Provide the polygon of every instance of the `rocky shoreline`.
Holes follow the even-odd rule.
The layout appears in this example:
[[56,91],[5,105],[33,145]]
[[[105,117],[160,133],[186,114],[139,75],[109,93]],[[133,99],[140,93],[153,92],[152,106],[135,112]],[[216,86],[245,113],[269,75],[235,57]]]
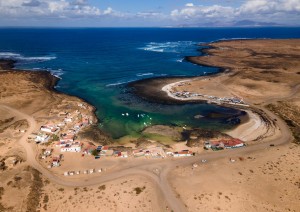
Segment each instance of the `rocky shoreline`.
[[[98,143],[102,140],[106,142],[103,143],[110,143],[111,141],[110,136],[100,130],[97,126],[99,122],[98,118],[95,113],[97,109],[87,101],[84,99],[76,96],[72,96],[61,92],[55,89],[55,85],[56,86],[60,79],[52,74],[48,71],[43,70],[35,71],[22,70],[18,69],[14,69],[16,61],[12,60],[0,60],[0,76],[4,77],[8,75],[12,75],[24,80],[20,87],[20,88],[24,87],[24,91],[29,87],[33,86],[40,90],[44,93],[43,98],[53,98],[55,104],[49,105],[47,109],[42,107],[40,104],[36,106],[38,111],[44,115],[42,116],[47,116],[48,111],[54,110],[58,110],[58,108],[62,102],[75,102],[86,104],[91,117],[92,115],[93,125],[87,128],[82,134],[81,138],[88,138]],[[34,95],[40,91],[34,89],[34,92],[29,92],[25,91],[29,96]],[[27,99],[18,99],[19,104],[29,99],[33,99],[30,97]],[[5,92],[3,92],[1,97],[4,99],[6,96]],[[11,80],[15,80],[10,78],[12,77],[7,77]],[[8,99],[13,97],[7,96]],[[31,100],[31,102],[36,100],[37,99]],[[17,93],[21,96],[20,92]],[[35,85],[30,85],[32,83]],[[32,113],[33,111],[28,112]]]
[[[299,78],[299,73],[293,69],[296,60],[299,56],[296,44],[300,41],[296,39],[277,40],[263,39],[244,39],[242,40],[219,41],[200,45],[208,48],[201,49],[201,56],[186,56],[185,60],[194,64],[198,65],[218,68],[219,72],[203,76],[176,78],[157,78],[138,81],[127,85],[133,88],[134,93],[149,101],[158,102],[168,104],[205,103],[214,103],[247,111],[258,116],[256,126],[260,121],[263,129],[258,137],[252,140],[262,140],[270,136],[275,135],[276,127],[275,121],[269,118],[265,112],[266,108],[259,106],[271,102],[284,99],[295,94],[298,86],[296,78]],[[226,100],[237,99],[244,104],[241,105],[237,104],[227,104],[213,100],[224,99]],[[280,53],[275,46],[281,46]],[[207,100],[212,97],[216,97],[211,101]],[[186,93],[196,95],[189,95],[185,96]]]

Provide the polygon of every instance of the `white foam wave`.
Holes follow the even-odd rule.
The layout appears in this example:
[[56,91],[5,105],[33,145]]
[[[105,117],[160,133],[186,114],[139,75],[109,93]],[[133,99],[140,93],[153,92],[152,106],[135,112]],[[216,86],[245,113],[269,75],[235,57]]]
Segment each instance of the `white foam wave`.
[[177,41],[175,42],[161,42],[163,43],[157,42],[151,42],[147,44],[146,45],[146,46],[139,48],[139,49],[147,51],[158,52],[176,53],[180,53],[185,52],[187,48],[191,48],[192,44],[193,45],[198,43],[191,41]]
[[130,80],[126,81],[121,81],[109,84],[106,85],[106,87],[109,87],[121,85],[125,84],[138,80],[137,78],[131,78]]
[[143,48],[143,50],[147,51],[160,52],[164,52],[164,49],[160,49],[157,47],[145,47],[147,48]]
[[57,58],[54,56],[44,56],[30,57],[26,57],[20,54],[11,52],[0,52],[0,59],[8,59],[17,60],[17,61],[22,63],[35,62],[42,62],[52,60]]
[[56,57],[54,56],[43,56],[39,57],[20,57],[21,60],[32,61],[46,61],[56,59]]
[[0,52],[0,57],[4,57],[2,58],[7,57],[19,57],[22,55],[18,54],[9,52]]
[[57,69],[45,68],[31,68],[33,69],[28,69],[30,70],[37,71],[44,70],[48,71],[53,75],[61,79],[62,79],[61,77],[64,73],[65,72],[61,69]]
[[110,87],[120,85],[126,83],[124,82],[118,82],[120,83],[115,83],[107,84],[106,87]]
[[54,70],[52,69],[46,69],[51,72],[51,74],[61,79],[63,79],[61,77],[64,73],[65,72],[61,69]]
[[184,58],[180,58],[182,59],[177,59],[176,62],[180,62],[180,63],[184,61]]
[[136,74],[136,76],[140,77],[147,76],[155,75],[152,73],[140,73]]
[[136,80],[130,80],[128,81],[117,82],[115,83],[107,84],[106,87],[111,87],[125,84],[135,81]]

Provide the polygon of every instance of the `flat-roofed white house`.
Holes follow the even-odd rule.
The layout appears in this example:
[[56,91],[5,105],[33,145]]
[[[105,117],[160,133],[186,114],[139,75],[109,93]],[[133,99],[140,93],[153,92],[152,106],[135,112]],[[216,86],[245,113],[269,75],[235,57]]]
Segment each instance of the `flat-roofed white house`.
[[120,157],[123,158],[128,158],[128,152],[123,151],[123,153],[122,151]]
[[66,122],[73,122],[73,118],[72,117],[68,117],[63,120]]
[[193,156],[193,152],[189,151],[182,151],[180,152],[174,152],[173,157],[186,157]]
[[80,143],[75,143],[77,144],[68,144],[65,146],[61,148],[61,152],[79,152],[81,151],[81,147]]
[[45,126],[41,126],[40,130],[44,132],[54,134],[54,133],[58,133],[60,128],[54,125],[43,125]]
[[50,138],[51,137],[45,134],[38,134],[35,139],[35,142],[38,143],[45,143],[49,141]]

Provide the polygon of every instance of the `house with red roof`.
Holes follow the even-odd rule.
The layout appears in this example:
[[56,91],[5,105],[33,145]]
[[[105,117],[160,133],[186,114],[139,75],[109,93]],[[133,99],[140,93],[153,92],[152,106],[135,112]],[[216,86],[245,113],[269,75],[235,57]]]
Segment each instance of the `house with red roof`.
[[52,158],[52,163],[50,164],[54,167],[56,167],[60,166],[60,157],[58,156],[56,156]]
[[173,157],[186,157],[193,156],[193,152],[189,150],[183,150],[179,152],[175,152],[173,153]]
[[237,148],[245,146],[245,145],[241,140],[237,139],[232,139],[228,140],[222,141],[224,144],[225,148]]

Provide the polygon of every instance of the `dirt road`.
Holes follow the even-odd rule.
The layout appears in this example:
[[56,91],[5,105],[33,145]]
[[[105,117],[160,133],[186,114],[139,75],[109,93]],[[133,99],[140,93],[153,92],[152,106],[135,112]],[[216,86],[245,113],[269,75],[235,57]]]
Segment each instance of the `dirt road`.
[[205,159],[209,161],[217,160],[223,158],[249,153],[267,148],[270,148],[270,143],[277,145],[281,145],[289,142],[292,137],[288,128],[284,122],[273,114],[267,110],[262,108],[271,119],[277,119],[277,125],[280,129],[283,135],[278,139],[268,142],[237,149],[219,152],[212,152],[204,153],[198,156],[180,159],[167,159],[150,161],[146,164],[142,162],[133,161],[116,170],[101,174],[101,177],[96,176],[86,179],[74,180],[60,176],[55,175],[40,164],[36,159],[36,154],[29,143],[27,141],[28,136],[36,129],[37,125],[35,119],[31,116],[8,106],[0,105],[0,108],[11,112],[27,120],[29,127],[24,135],[20,138],[19,142],[26,151],[26,157],[28,164],[42,173],[46,177],[52,181],[60,185],[76,187],[81,186],[90,186],[100,184],[131,175],[141,175],[145,176],[157,184],[158,189],[159,187],[158,195],[162,195],[169,206],[171,210],[178,212],[186,211],[186,208],[169,183],[168,178],[169,171],[175,168],[176,166],[187,165],[197,162],[199,163],[201,159]]

